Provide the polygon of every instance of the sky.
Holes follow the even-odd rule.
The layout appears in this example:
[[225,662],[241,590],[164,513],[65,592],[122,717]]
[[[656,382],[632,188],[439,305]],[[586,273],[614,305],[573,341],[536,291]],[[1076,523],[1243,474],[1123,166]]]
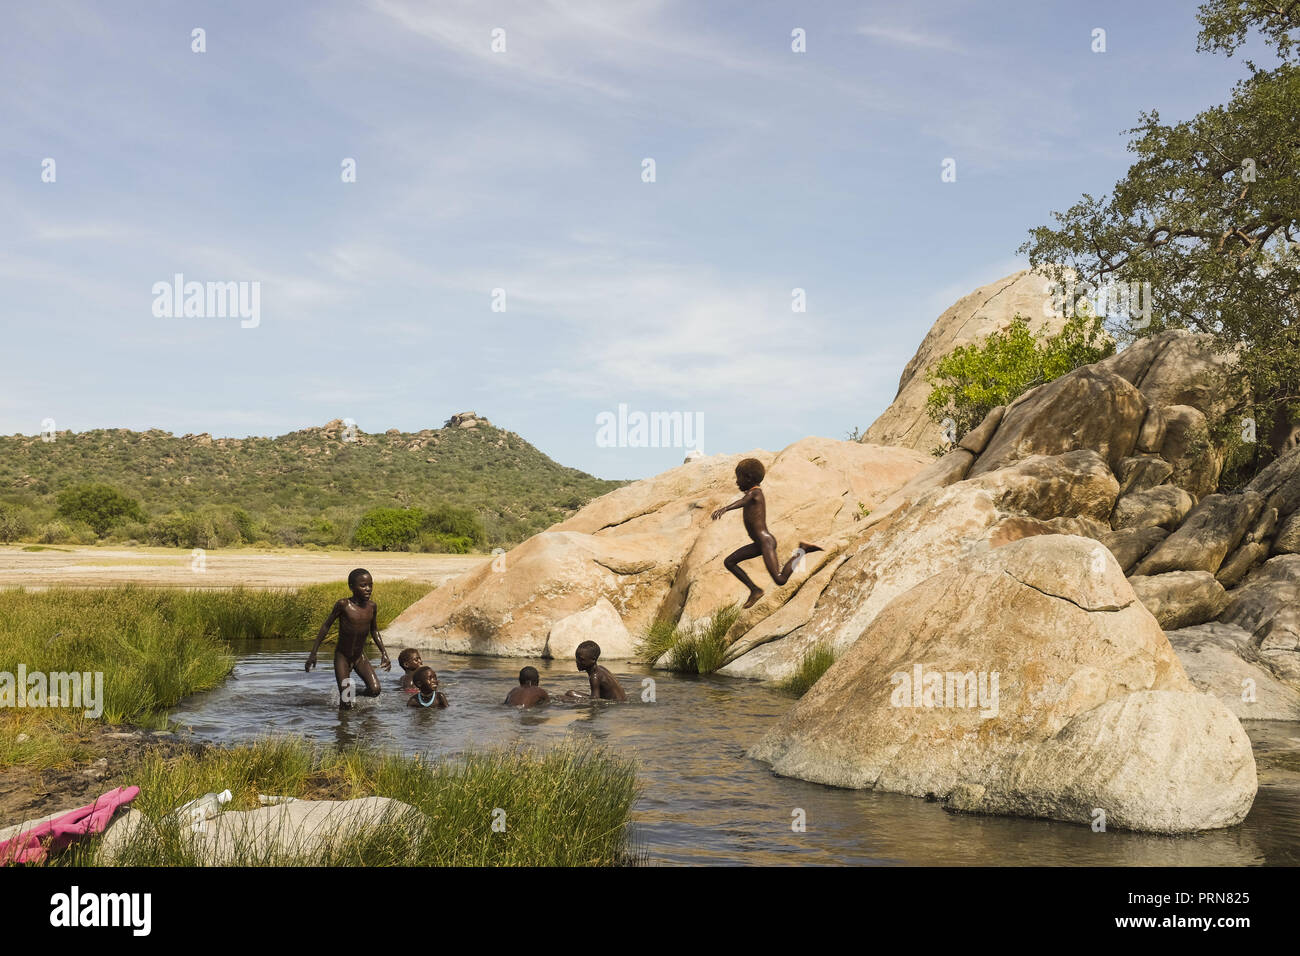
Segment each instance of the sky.
[[[903,368],[938,315],[964,294],[1028,265],[1016,252],[1030,230],[1088,193],[1104,195],[1130,166],[1126,133],[1148,109],[1174,122],[1227,99],[1251,49],[1232,57],[1196,52],[1195,3],[1181,0],[860,3],[685,0],[244,2],[0,2],[0,434],[117,427],[227,436],[274,435],[348,418],[365,432],[432,428],[469,409],[526,439],[559,462],[605,478],[642,478],[681,463],[684,447],[642,447],[597,425],[619,411],[691,415],[704,454],[779,449],[810,434],[839,438],[868,426],[893,400]],[[255,317],[224,315],[197,296],[198,315],[168,315],[176,275],[186,283],[237,283],[259,299]],[[955,160],[956,181],[943,182],[944,160]],[[1105,52],[1093,52],[1096,28],[1105,31]]]

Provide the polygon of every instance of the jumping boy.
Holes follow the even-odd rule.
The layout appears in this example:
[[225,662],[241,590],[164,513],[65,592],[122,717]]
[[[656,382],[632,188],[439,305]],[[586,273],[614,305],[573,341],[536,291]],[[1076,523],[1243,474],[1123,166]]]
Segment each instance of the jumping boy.
[[386,670],[391,670],[391,663],[382,643],[377,626],[377,605],[370,599],[373,589],[373,580],[368,570],[357,568],[348,575],[348,585],[352,593],[351,597],[338,600],[320,629],[305,666],[305,671],[311,671],[317,663],[317,651],[337,618],[339,625],[339,635],[334,658],[334,669],[339,691],[339,707],[351,707],[354,694],[351,673],[354,669],[364,682],[363,696],[374,697],[380,695],[380,686],[371,664],[364,654],[367,636],[371,637],[381,654],[381,665]]
[[535,667],[526,666],[519,672],[519,686],[511,690],[505,700],[505,705],[528,707],[549,701],[550,697],[548,693],[539,687],[539,673]]
[[438,677],[431,667],[421,666],[412,676],[412,680],[417,692],[408,699],[407,705],[413,707],[435,707],[439,709],[444,709],[448,707],[449,703],[445,695],[438,690]]
[[765,468],[758,459],[748,458],[738,462],[735,471],[738,488],[743,494],[742,498],[712,513],[712,519],[717,520],[729,511],[742,508],[743,524],[752,542],[736,550],[725,559],[724,564],[751,592],[743,607],[750,608],[763,596],[764,591],[756,586],[741,567],[739,563],[762,555],[768,572],[777,586],[782,586],[787,582],[797,562],[805,554],[824,550],[817,545],[799,542],[799,548],[783,567],[779,565],[776,540],[766,526],[765,499],[760,485],[765,475]]

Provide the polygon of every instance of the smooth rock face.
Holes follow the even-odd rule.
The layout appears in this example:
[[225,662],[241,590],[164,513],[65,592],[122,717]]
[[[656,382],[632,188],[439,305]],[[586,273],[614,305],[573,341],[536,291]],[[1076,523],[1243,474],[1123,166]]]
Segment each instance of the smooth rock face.
[[1300,511],[1296,511],[1287,517],[1278,530],[1272,544],[1272,554],[1295,554],[1300,553]]
[[556,622],[550,630],[543,656],[552,659],[573,659],[578,646],[589,639],[595,642],[601,647],[600,659],[629,659],[637,656],[634,643],[618,613],[607,599],[601,597],[589,608],[566,617]]
[[[1158,624],[1136,598],[1115,561],[1096,541],[1070,535],[1035,535],[984,553],[925,579],[891,601],[824,676],[750,752],[781,774],[837,786],[876,789],[953,799],[954,808],[1091,822],[1091,808],[1105,808],[1110,826],[1169,833],[1239,823],[1254,797],[1255,779],[1250,744],[1235,718],[1219,703],[1194,690]],[[972,701],[967,691],[983,677],[985,695]],[[937,698],[931,677],[940,674]]]
[[1158,453],[1174,466],[1169,482],[1186,490],[1194,499],[1199,500],[1214,491],[1223,465],[1223,454],[1213,446],[1206,417],[1198,408],[1185,405],[1169,405],[1162,409],[1165,425],[1165,436]]
[[991,785],[958,787],[947,807],[957,811],[1040,817],[1090,824],[1102,819],[1107,828],[1173,834],[1233,826],[1246,818],[1257,790],[1256,766],[1248,737],[1239,722],[1219,700],[1206,694],[1158,690],[1139,692],[1110,700],[1076,717],[1051,739],[1021,752]]
[[1230,601],[1223,587],[1213,575],[1205,571],[1175,571],[1149,576],[1131,575],[1128,580],[1136,596],[1166,631],[1189,627],[1215,619]]
[[1274,557],[1250,571],[1243,583],[1230,593],[1230,602],[1219,618],[1221,623],[1238,626],[1251,634],[1251,641],[1259,660],[1281,679],[1300,687],[1300,555],[1285,554]]
[[1008,327],[1017,314],[1023,315],[1032,334],[1047,336],[1060,331],[1067,320],[1059,311],[1045,316],[1045,306],[1052,302],[1051,282],[1044,277],[1024,270],[977,289],[959,300],[937,319],[902,373],[894,401],[866,431],[863,441],[887,445],[898,445],[928,453],[946,443],[940,425],[929,418],[925,406],[931,389],[925,375],[940,360],[959,346],[972,344]]
[[[768,502],[768,522],[786,558],[802,539],[820,543],[828,550],[808,556],[805,571],[796,574],[779,595],[769,581],[769,612],[835,555],[838,544],[861,532],[861,511],[873,512],[935,460],[917,451],[809,437],[775,455],[761,450],[745,454],[709,456],[623,487],[593,501],[570,518],[441,587],[408,608],[385,630],[389,641],[423,649],[502,656],[542,657],[555,624],[607,601],[633,636],[663,615],[688,624],[744,599],[745,589],[723,566],[724,557],[747,541],[738,512],[712,522],[710,512],[739,498],[733,469],[741,457],[757,457],[769,469],[763,485]],[[757,581],[765,574],[759,561],[748,564]]]
[[1300,721],[1300,689],[1281,682],[1259,659],[1249,632],[1234,625],[1213,622],[1165,632],[1189,677],[1197,688],[1216,697],[1239,719]]
[[1100,455],[1110,471],[1116,469],[1121,460],[1132,455],[1148,407],[1140,392],[1121,377],[1100,367],[1100,363],[1079,368],[1035,389],[1032,395],[1008,408],[997,430],[967,476],[975,477],[1035,454],[1056,455],[1080,449],[1090,449]]

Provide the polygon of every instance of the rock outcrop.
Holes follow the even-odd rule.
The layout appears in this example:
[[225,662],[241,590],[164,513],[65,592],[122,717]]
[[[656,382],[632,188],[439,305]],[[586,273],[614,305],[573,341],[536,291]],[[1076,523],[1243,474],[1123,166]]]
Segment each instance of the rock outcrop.
[[890,601],[829,671],[753,749],[750,756],[769,762],[777,773],[827,784],[936,797],[963,811],[1020,814],[1092,824],[1102,810],[1107,827],[1172,833],[1227,826],[1240,822],[1252,804],[1257,784],[1250,743],[1237,720],[1218,700],[1193,689],[1158,623],[1137,599],[1117,563],[1105,554],[1094,574],[1097,543],[1077,536],[1039,535],[1017,541],[927,578]]
[[939,360],[959,346],[976,343],[996,331],[1004,331],[1018,314],[1024,318],[1030,331],[1037,335],[1049,335],[1060,331],[1066,320],[1062,314],[1051,309],[1053,299],[1050,281],[1026,269],[1014,274],[976,289],[949,308],[936,320],[915,354],[903,370],[896,395],[890,406],[863,434],[863,442],[885,445],[899,445],[928,453],[945,444],[941,428],[927,416],[926,403],[930,390],[925,376]]

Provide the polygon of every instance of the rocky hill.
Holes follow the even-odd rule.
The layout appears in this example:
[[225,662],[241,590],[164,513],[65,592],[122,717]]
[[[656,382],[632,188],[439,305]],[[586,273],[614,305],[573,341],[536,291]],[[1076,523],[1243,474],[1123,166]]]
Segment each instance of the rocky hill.
[[168,432],[115,429],[55,433],[53,441],[22,435],[0,437],[0,500],[49,514],[58,490],[84,481],[110,484],[139,500],[150,515],[239,507],[263,526],[258,533],[289,544],[300,543],[325,521],[341,539],[364,511],[374,507],[427,507],[438,502],[472,509],[483,518],[491,543],[511,544],[559,520],[590,500],[620,485],[558,464],[515,433],[499,428],[471,411],[452,416],[441,429],[368,433],[340,420],[277,437],[214,438],[206,434],[175,436]]

